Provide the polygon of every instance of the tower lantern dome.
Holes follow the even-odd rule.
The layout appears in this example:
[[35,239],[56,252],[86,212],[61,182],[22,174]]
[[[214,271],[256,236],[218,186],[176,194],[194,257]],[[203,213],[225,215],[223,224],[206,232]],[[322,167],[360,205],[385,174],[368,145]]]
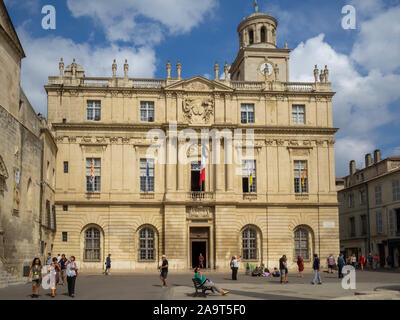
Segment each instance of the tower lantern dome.
[[237,29],[239,36],[239,48],[251,46],[252,47],[273,48],[277,48],[276,33],[277,27],[279,22],[273,17],[260,12],[255,12],[245,19],[240,23]]

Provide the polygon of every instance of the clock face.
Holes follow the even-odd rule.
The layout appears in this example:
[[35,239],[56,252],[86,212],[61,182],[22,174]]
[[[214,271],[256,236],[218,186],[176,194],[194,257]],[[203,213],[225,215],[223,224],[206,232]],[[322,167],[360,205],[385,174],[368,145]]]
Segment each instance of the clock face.
[[273,68],[271,64],[269,63],[263,63],[260,68],[260,72],[263,74],[265,74],[265,71],[267,71],[267,74],[270,75],[272,74],[273,70]]

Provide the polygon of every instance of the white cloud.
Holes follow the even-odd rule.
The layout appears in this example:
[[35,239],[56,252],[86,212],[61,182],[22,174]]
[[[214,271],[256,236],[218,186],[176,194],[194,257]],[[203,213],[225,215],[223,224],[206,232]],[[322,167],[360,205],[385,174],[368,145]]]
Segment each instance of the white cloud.
[[77,58],[77,63],[83,66],[86,76],[112,76],[111,66],[114,58],[117,59],[119,76],[123,74],[123,64],[126,58],[129,64],[129,77],[153,77],[155,73],[156,55],[154,49],[150,47],[141,47],[137,49],[133,47],[119,47],[115,45],[111,45],[104,47],[92,47],[88,44],[77,44],[73,40],[60,37],[49,37],[32,39],[28,33],[23,28],[19,28],[18,33],[27,56],[22,63],[22,86],[35,110],[43,114],[47,114],[47,100],[45,91],[43,87],[48,81],[48,75],[59,75],[58,64],[60,57],[64,58],[65,66],[71,63],[73,58]]
[[380,14],[375,16],[371,19],[361,23],[360,28],[360,32],[357,43],[354,46],[351,57],[358,63],[367,69],[378,68],[383,72],[392,72],[400,67],[400,61],[399,57],[400,47],[400,6],[390,9]]
[[336,164],[336,168],[339,168],[336,173],[336,176],[344,176],[349,174],[349,160],[356,160],[356,168],[360,169],[365,167],[364,158],[365,154],[370,153],[375,149],[375,144],[372,142],[367,140],[348,137],[344,138],[340,138],[336,140],[335,153]]
[[[163,29],[166,27],[170,34],[183,34],[188,32],[202,22],[205,16],[212,13],[212,9],[216,7],[218,2],[217,0],[171,0],[167,1],[163,0],[115,0],[111,1],[107,0],[67,0],[67,5],[74,17],[80,17],[87,16],[93,19],[103,29],[107,37],[111,41],[123,40],[122,41],[132,41],[136,44],[151,43],[158,43],[163,39],[164,35]],[[138,22],[143,17],[150,19],[150,22]]]
[[[323,34],[300,43],[292,53],[290,63],[292,81],[314,81],[313,70],[315,63],[321,68],[328,64],[333,90],[337,92],[333,100],[334,126],[339,127],[341,131],[337,134],[336,155],[337,176],[347,174],[348,161],[354,159],[362,160],[365,153],[371,152],[375,147],[380,147],[376,132],[384,126],[399,118],[399,113],[392,114],[388,106],[400,99],[400,91],[397,86],[400,81],[398,53],[400,49],[400,45],[397,40],[400,36],[400,24],[398,18],[400,14],[400,7],[383,10],[380,1],[367,0],[362,8],[364,14],[377,12],[379,13],[366,20],[360,22],[360,29],[350,55],[341,54],[326,42]],[[363,74],[357,70],[360,68],[366,72]]]

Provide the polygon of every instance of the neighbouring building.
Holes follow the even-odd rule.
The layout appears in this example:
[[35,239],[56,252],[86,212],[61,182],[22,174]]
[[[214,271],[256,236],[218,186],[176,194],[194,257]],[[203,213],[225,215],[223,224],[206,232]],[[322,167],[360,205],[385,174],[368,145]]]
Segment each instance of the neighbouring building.
[[[25,56],[24,52],[6,9],[4,2],[0,0],[0,142],[0,268],[21,278],[35,256],[43,258],[44,251],[51,250],[55,227],[55,217],[54,204],[56,144],[44,118],[36,114],[22,90],[20,84],[21,61]],[[50,209],[50,216],[46,211],[46,200]],[[0,286],[7,285],[0,280]],[[47,164],[42,168],[43,163]]]
[[[168,60],[165,79],[130,79],[128,61],[123,64],[124,77],[117,77],[117,62],[111,64],[112,77],[86,77],[84,68],[74,60],[67,66],[60,60],[58,76],[50,76],[45,88],[48,95],[48,120],[57,143],[56,186],[57,231],[53,251],[76,256],[82,270],[103,268],[106,255],[112,253],[113,269],[140,270],[156,270],[162,254],[166,254],[171,269],[186,269],[198,264],[198,256],[202,252],[207,268],[228,269],[231,256],[240,255],[244,263],[264,264],[270,267],[276,266],[281,255],[287,255],[290,266],[294,266],[298,254],[302,254],[307,263],[311,263],[313,252],[323,257],[339,253],[339,227],[334,165],[334,135],[337,130],[332,123],[332,93],[328,68],[311,70],[316,82],[296,83],[289,81],[289,48],[277,48],[277,19],[256,11],[238,25],[239,52],[231,67],[224,65],[225,80],[220,79],[219,63],[214,64],[215,79],[210,80],[200,76],[184,79],[182,75],[182,64],[178,60],[175,77],[171,76],[171,64]],[[196,143],[183,153],[190,156],[187,163],[170,161],[166,164],[159,163],[155,157],[148,156],[148,147],[159,140],[147,138],[151,129],[162,129],[170,146],[167,150],[167,159],[177,160],[179,150],[189,136],[184,136],[175,147],[173,141],[183,129],[192,129],[192,136],[204,129],[230,132],[241,128],[246,135],[238,145],[211,144],[204,148],[208,159],[227,157],[237,151],[243,158],[240,163],[202,162],[203,147]],[[251,135],[245,132],[254,129],[254,155],[248,155],[242,148]],[[204,182],[199,182],[205,168]]]
[[389,157],[382,160],[380,150],[375,150],[373,159],[370,153],[365,156],[365,168],[357,170],[355,160],[351,160],[349,175],[344,178],[344,188],[338,192],[340,232],[340,248],[347,256],[354,253],[359,257],[361,253],[367,256],[369,252],[378,254],[381,267],[387,265],[386,259],[390,254],[393,258],[395,267],[400,267],[400,156]]

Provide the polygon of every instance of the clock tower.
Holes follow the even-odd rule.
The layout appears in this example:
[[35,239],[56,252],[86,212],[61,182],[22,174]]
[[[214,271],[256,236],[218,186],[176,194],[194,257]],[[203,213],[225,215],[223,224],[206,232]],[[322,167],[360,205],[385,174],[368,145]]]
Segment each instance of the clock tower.
[[278,81],[285,82],[289,81],[289,55],[290,51],[285,43],[285,48],[281,49],[277,47],[276,33],[278,22],[274,17],[258,12],[258,6],[255,6],[255,13],[251,14],[248,18],[244,17],[242,22],[238,26],[237,30],[239,37],[239,51],[237,56],[230,69],[231,79],[235,81],[265,81],[266,77],[268,81]]

